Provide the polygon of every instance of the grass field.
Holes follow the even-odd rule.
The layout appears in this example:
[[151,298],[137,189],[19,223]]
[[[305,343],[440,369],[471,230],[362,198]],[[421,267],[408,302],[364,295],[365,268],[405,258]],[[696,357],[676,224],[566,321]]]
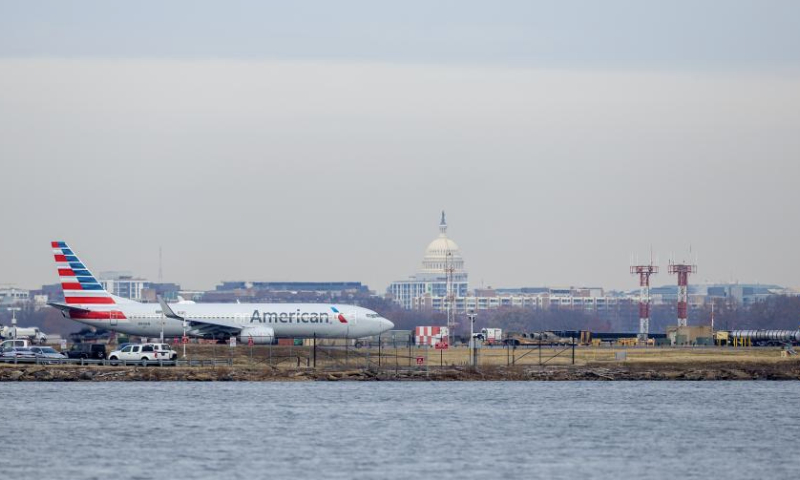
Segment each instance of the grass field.
[[[370,349],[366,348],[318,347],[315,355],[311,346],[239,346],[232,349],[225,345],[191,344],[186,347],[186,359],[194,361],[189,365],[171,366],[71,365],[0,364],[0,381],[208,381],[401,380],[417,381],[554,380],[691,380],[800,380],[800,359],[796,355],[785,357],[779,348],[741,348],[719,347],[685,348],[653,347],[576,347],[573,367],[571,347],[553,347],[509,350],[502,348],[485,348],[479,351],[478,368],[471,368],[468,348],[451,348],[443,352],[430,348]],[[625,351],[624,361],[616,355]]]
[[[781,348],[678,347],[576,347],[574,353],[574,363],[579,366],[598,364],[656,364],[661,363],[695,365],[720,362],[741,363],[769,363],[799,361],[796,356],[782,357]],[[316,366],[323,368],[357,368],[381,366],[387,368],[417,366],[419,361],[430,367],[458,365],[470,365],[470,350],[463,347],[452,347],[443,351],[430,348],[384,348],[380,350],[372,348],[317,347]],[[238,346],[232,349],[225,345],[187,345],[187,359],[231,359],[235,365],[268,365],[279,368],[309,367],[315,365],[313,348],[304,346]],[[510,350],[498,347],[480,349],[478,355],[478,366],[529,365],[572,365],[572,347],[519,348]],[[617,354],[623,352],[626,357],[623,361],[617,359]],[[182,354],[182,347],[178,346],[177,350]]]

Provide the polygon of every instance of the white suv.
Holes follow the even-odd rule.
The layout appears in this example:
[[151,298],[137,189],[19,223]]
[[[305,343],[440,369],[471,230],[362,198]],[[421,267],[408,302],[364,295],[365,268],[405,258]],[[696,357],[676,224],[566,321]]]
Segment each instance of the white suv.
[[176,360],[178,355],[175,351],[170,348],[168,344],[156,344],[149,343],[145,344],[130,344],[119,350],[112,351],[108,357],[110,361],[137,362],[141,362],[145,365],[147,362],[168,361]]

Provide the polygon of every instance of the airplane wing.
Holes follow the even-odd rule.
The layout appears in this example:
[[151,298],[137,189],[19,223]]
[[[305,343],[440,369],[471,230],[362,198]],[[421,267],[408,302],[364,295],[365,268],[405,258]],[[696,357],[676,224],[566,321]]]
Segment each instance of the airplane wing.
[[219,334],[234,335],[239,333],[242,329],[242,325],[238,324],[231,320],[213,319],[194,319],[189,316],[183,316],[176,314],[163,298],[157,296],[162,309],[163,314],[168,318],[185,321],[190,330],[189,333],[193,335],[202,336],[216,336]]
[[222,321],[206,319],[199,320],[198,319],[184,318],[189,328],[188,333],[198,336],[207,336],[216,337],[221,334],[228,335],[237,335],[242,330],[242,326],[235,324]]
[[64,303],[56,302],[48,302],[47,305],[51,306],[60,310],[70,312],[68,311],[73,311],[78,312],[87,313],[91,312],[91,310],[74,306],[75,305],[69,305]]

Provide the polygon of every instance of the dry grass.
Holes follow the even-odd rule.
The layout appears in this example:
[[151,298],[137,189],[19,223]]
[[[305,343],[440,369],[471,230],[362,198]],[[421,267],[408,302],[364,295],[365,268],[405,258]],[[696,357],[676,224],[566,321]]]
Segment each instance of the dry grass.
[[[781,358],[781,348],[684,347],[576,347],[575,352],[575,365],[619,363],[614,356],[618,352],[626,352],[627,358],[625,363],[642,365],[662,363],[693,365],[720,362],[749,363],[768,363],[798,361],[797,357]],[[235,365],[269,365],[283,369],[311,366],[313,362],[312,347],[262,346],[238,346],[234,350],[224,345],[187,345],[187,358],[198,359],[232,359]],[[484,348],[479,351],[479,365],[537,365],[541,362],[547,365],[568,365],[572,363],[572,349],[568,347],[543,347],[540,352],[537,348],[519,348],[510,351],[504,348]],[[385,348],[381,350],[380,362],[383,367],[405,367],[417,365],[417,358],[422,358],[424,364],[431,366],[469,365],[469,349],[452,347],[444,351],[427,348]],[[316,367],[331,368],[355,368],[378,365],[379,360],[378,349],[331,347],[317,347]]]

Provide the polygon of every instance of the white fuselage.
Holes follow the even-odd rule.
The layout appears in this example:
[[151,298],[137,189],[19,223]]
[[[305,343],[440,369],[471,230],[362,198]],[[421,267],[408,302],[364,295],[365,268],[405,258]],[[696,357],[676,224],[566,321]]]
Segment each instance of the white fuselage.
[[85,318],[91,315],[69,314],[72,319],[92,326],[131,335],[155,337],[163,333],[165,337],[176,337],[184,334],[199,335],[191,325],[191,321],[223,323],[241,328],[266,327],[273,329],[276,338],[356,338],[377,335],[393,328],[393,324],[373,311],[357,306],[329,304],[230,304],[208,304],[187,302],[170,305],[175,314],[186,319],[188,326],[181,320],[165,317],[159,304],[128,303],[91,308],[95,312],[116,312],[103,319]]

